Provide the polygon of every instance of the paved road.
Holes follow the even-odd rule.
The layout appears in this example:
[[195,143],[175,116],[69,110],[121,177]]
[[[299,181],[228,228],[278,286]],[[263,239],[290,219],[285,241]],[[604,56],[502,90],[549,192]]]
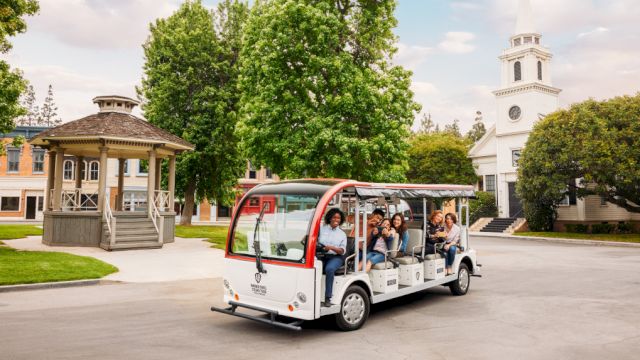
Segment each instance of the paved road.
[[637,359],[640,348],[640,249],[610,248],[550,244],[476,237],[472,243],[479,251],[484,273],[483,279],[472,278],[471,291],[464,297],[451,297],[447,288],[440,288],[375,307],[367,324],[358,332],[343,333],[332,330],[329,324],[321,321],[308,323],[302,332],[292,332],[273,328],[245,320],[211,313],[208,309],[211,304],[221,305],[221,279],[156,283],[126,284],[30,291],[0,294],[0,359],[7,359],[219,359],[267,359],[271,358],[312,359],[341,358],[366,359]]

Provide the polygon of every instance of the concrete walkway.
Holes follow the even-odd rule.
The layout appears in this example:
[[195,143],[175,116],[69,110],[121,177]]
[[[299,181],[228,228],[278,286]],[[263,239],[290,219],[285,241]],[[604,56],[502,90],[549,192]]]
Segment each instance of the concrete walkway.
[[176,238],[176,242],[166,244],[160,249],[152,249],[117,251],[108,252],[99,248],[81,247],[68,247],[48,246],[41,243],[41,236],[31,236],[25,239],[9,240],[4,240],[5,244],[13,248],[21,250],[65,252],[77,255],[88,256],[98,259],[118,267],[120,271],[103,278],[107,280],[142,283],[150,282],[173,281],[221,277],[224,254],[222,250],[211,248],[211,244],[200,239],[190,238]]
[[565,244],[583,245],[592,246],[602,246],[625,247],[640,248],[640,243],[610,241],[581,239],[559,238],[545,237],[523,236],[506,233],[473,232],[468,233],[473,237],[488,237],[518,240],[530,241],[547,242]]

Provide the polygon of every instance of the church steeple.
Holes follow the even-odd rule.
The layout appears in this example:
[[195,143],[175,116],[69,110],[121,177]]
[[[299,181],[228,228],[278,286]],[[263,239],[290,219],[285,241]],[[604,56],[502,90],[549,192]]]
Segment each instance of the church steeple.
[[530,0],[520,0],[519,2],[518,15],[516,23],[516,27],[514,35],[531,34],[536,33],[534,25]]

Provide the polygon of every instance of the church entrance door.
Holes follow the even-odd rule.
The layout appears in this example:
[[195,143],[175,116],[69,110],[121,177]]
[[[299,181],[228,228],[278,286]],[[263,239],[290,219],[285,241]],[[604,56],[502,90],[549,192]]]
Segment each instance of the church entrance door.
[[515,189],[515,182],[508,182],[509,204],[509,217],[523,217],[523,207],[521,201],[517,196]]

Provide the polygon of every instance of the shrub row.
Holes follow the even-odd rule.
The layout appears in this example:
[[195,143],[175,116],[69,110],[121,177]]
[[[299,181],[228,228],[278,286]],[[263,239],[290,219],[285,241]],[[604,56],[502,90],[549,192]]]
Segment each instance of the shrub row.
[[628,223],[621,223],[619,224],[592,224],[591,226],[587,224],[565,224],[565,231],[573,233],[583,233],[604,234],[611,234],[615,233],[622,234],[627,234],[632,233],[634,229],[632,224]]

